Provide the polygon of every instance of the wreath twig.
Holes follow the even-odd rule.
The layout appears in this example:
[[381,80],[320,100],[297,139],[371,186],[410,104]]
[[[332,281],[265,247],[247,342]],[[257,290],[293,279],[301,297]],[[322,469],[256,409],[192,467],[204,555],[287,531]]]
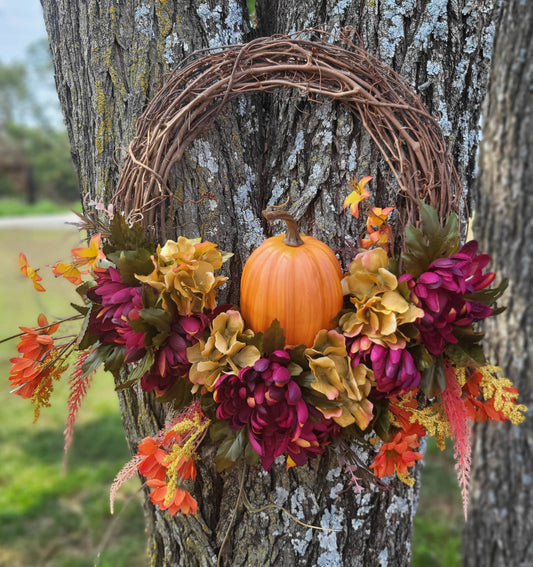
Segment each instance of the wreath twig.
[[396,205],[400,213],[396,230],[400,235],[407,224],[417,224],[419,213],[418,199],[422,199],[437,210],[441,219],[446,219],[451,211],[459,211],[461,184],[439,127],[412,88],[395,72],[359,46],[354,45],[345,34],[336,38],[343,46],[328,41],[325,33],[319,31],[319,41],[302,40],[301,35],[260,38],[245,45],[227,46],[214,53],[203,55],[171,76],[146,109],[138,122],[136,135],[130,146],[127,159],[114,198],[115,205],[127,214],[142,215],[144,226],[153,226],[157,220],[164,222],[158,208],[174,196],[168,183],[172,167],[181,160],[188,145],[210,128],[227,101],[246,93],[269,92],[282,88],[294,88],[313,101],[327,103],[340,102],[358,117],[385,159],[401,190]]

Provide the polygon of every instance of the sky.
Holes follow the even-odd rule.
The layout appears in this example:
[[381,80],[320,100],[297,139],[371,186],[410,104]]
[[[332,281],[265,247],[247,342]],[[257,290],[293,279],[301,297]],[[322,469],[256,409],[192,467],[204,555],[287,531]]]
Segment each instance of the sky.
[[28,46],[35,41],[46,37],[46,32],[43,18],[41,5],[39,0],[0,0],[0,61],[4,63],[10,63],[23,60]]
[[[45,80],[42,76],[37,76],[31,72],[31,63],[28,57],[27,50],[34,43],[47,38],[40,0],[0,0],[0,63],[9,65],[19,61],[26,64],[28,87],[34,98],[41,106],[41,117],[45,118],[50,125],[59,129],[64,126],[51,70],[49,80]],[[17,115],[17,120],[32,125],[33,121],[32,115],[23,109]]]

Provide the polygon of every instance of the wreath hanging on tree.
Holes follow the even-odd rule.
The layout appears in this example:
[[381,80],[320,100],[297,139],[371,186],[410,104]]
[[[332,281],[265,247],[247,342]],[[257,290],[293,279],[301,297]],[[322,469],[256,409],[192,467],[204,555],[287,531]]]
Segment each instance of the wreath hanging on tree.
[[[220,472],[241,460],[269,469],[277,457],[284,457],[287,467],[300,466],[329,449],[345,464],[348,442],[372,443],[378,452],[370,466],[377,478],[395,475],[408,484],[414,482],[408,471],[420,458],[419,439],[430,434],[443,449],[447,437],[453,440],[465,511],[470,467],[470,429],[472,421],[523,421],[525,406],[517,403],[518,391],[485,358],[477,322],[502,311],[494,305],[505,289],[505,281],[491,288],[496,274],[485,271],[490,259],[472,240],[461,246],[458,214],[461,201],[460,182],[438,126],[412,90],[396,73],[343,36],[347,49],[328,41],[278,36],[224,49],[200,57],[171,76],[141,116],[111,205],[80,217],[80,227],[93,234],[88,247],[73,249],[71,262],[55,264],[52,271],[75,284],[82,300],[76,316],[50,323],[40,314],[37,327],[21,327],[18,357],[13,358],[10,379],[15,394],[32,400],[37,418],[41,407],[49,405],[54,382],[64,374],[73,355],[65,449],[70,446],[76,414],[96,369],[102,366],[113,373],[118,389],[136,384],[169,406],[169,419],[159,433],[140,442],[137,453],[116,478],[111,491],[111,503],[120,484],[138,472],[145,476],[153,504],[172,513],[194,513],[199,509],[191,490],[198,447],[208,436],[216,446],[216,467]],[[295,88],[320,103],[341,102],[358,117],[382,154],[399,187],[396,203],[369,206],[371,178],[353,179],[343,207],[357,218],[364,206],[367,215],[366,232],[345,274],[331,248],[311,236],[300,234],[292,216],[280,207],[270,207],[263,212],[268,221],[285,220],[288,233],[267,239],[247,260],[241,280],[241,306],[217,304],[217,289],[228,281],[219,271],[231,254],[219,250],[215,243],[180,236],[173,241],[172,210],[181,203],[168,186],[169,176],[191,142],[210,127],[226,102],[246,92],[268,92],[281,88]],[[56,335],[60,325],[76,317],[83,321],[79,334],[65,341]],[[21,271],[43,292],[39,274],[21,253]],[[358,489],[357,467],[350,466],[348,481]],[[394,226],[387,222],[392,211],[397,210]],[[120,371],[127,365],[129,370],[126,382]]]

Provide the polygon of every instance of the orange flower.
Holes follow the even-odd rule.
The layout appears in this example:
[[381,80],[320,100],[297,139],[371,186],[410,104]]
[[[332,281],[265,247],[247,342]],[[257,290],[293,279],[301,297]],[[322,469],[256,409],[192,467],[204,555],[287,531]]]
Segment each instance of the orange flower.
[[20,269],[23,275],[32,280],[34,288],[38,291],[43,292],[46,290],[39,282],[43,280],[38,274],[38,268],[37,270],[31,267],[28,263],[26,256],[22,253],[19,254]]
[[74,257],[74,266],[78,267],[83,266],[89,266],[90,269],[94,269],[97,261],[105,259],[105,256],[103,252],[100,248],[101,244],[101,234],[99,233],[93,236],[90,240],[89,246],[72,249],[71,251]]
[[168,510],[171,515],[175,515],[179,511],[186,515],[198,513],[198,504],[191,494],[182,488],[176,487],[170,501],[166,505],[167,493],[170,488],[164,481],[157,479],[152,479],[147,481],[147,485],[154,489],[150,493],[151,502],[162,510]]
[[389,214],[393,211],[395,207],[388,207],[384,208],[378,207],[373,207],[368,215],[367,220],[367,230],[371,231],[375,227],[379,227],[385,223]]
[[[483,373],[476,369],[471,372],[466,381],[463,387],[464,399],[464,403],[470,419],[477,422],[496,421],[504,422],[510,419],[508,408],[506,413],[503,403],[500,408],[496,409],[494,397],[487,400],[482,399],[481,390],[481,383],[484,378]],[[501,389],[503,395],[510,404],[516,406],[515,400],[518,395],[518,389],[511,386],[503,386]]]
[[148,479],[154,479],[164,480],[166,475],[166,470],[165,459],[168,453],[160,447],[160,445],[154,438],[146,437],[141,442],[138,447],[138,457],[143,455],[146,457],[140,463],[138,468],[140,473]]
[[9,378],[13,389],[13,393],[27,399],[32,397],[42,381],[48,378],[47,373],[42,372],[42,365],[38,360],[22,357],[10,358],[11,365],[12,364]]
[[58,262],[53,268],[53,273],[57,276],[62,276],[66,279],[72,283],[76,285],[80,285],[84,282],[81,278],[81,273],[75,265]]
[[52,367],[46,368],[47,364],[55,351],[54,340],[51,336],[58,328],[59,324],[48,325],[48,319],[41,313],[38,318],[38,327],[19,327],[24,333],[20,339],[17,349],[23,356],[9,359],[12,365],[9,378],[16,394],[24,398],[32,398],[38,390],[46,389],[49,385]]
[[[418,409],[418,403],[414,396],[415,396],[419,390],[415,389],[406,396],[399,397],[395,396],[391,397],[390,400],[389,410],[392,415],[397,421],[402,430],[407,435],[415,434],[419,438],[426,436],[426,428],[421,424],[417,422],[412,423],[411,418],[413,411]],[[418,443],[412,447],[413,448],[418,447]]]
[[359,181],[355,178],[351,179],[348,184],[352,191],[345,199],[343,205],[343,211],[349,206],[351,214],[357,218],[359,217],[359,203],[370,196],[370,194],[364,186],[373,178],[370,176],[366,176]]
[[415,464],[417,460],[423,459],[423,455],[418,452],[410,450],[419,446],[417,433],[408,434],[404,431],[400,430],[391,442],[385,443],[381,446],[379,453],[369,467],[375,470],[375,474],[380,478],[394,474],[395,472],[403,475],[407,474],[407,469]]
[[392,239],[392,227],[385,222],[389,214],[395,207],[389,207],[383,208],[377,207],[373,207],[368,215],[367,222],[367,228],[368,238],[362,239],[361,244],[362,248],[369,250],[373,246],[382,246],[387,252],[389,247],[389,243]]

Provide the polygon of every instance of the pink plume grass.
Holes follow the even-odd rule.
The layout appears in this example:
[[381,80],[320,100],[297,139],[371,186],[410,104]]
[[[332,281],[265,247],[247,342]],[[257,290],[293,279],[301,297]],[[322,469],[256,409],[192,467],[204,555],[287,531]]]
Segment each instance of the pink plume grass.
[[110,513],[114,515],[114,503],[117,492],[124,482],[134,477],[138,471],[138,468],[144,457],[143,455],[134,455],[122,468],[116,476],[110,488]]
[[87,393],[94,375],[95,371],[85,376],[82,367],[86,360],[92,351],[83,351],[78,354],[71,377],[69,385],[70,390],[68,400],[68,412],[66,422],[66,427],[64,431],[65,439],[64,450],[67,454],[73,439],[73,433],[76,420],[81,404]]
[[455,468],[457,472],[457,476],[462,495],[464,516],[466,522],[467,518],[469,485],[471,472],[471,456],[472,452],[471,445],[471,420],[470,422],[468,411],[462,398],[462,389],[456,377],[453,367],[445,364],[445,372],[447,387],[441,394],[442,403],[448,420],[450,425],[451,435],[454,440],[454,457],[456,461]]

